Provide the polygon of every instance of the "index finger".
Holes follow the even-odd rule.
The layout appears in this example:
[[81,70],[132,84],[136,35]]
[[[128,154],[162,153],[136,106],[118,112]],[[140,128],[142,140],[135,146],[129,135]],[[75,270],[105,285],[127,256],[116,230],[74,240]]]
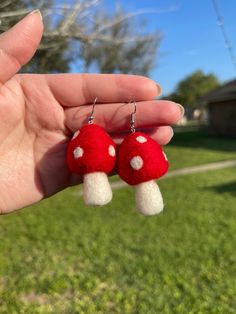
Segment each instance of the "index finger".
[[58,74],[52,75],[48,74],[46,78],[50,88],[55,97],[61,105],[68,107],[77,106],[92,103],[97,96],[98,103],[105,103],[122,102],[136,100],[136,101],[151,100],[160,95],[160,87],[152,80],[146,77],[133,75],[111,74]]

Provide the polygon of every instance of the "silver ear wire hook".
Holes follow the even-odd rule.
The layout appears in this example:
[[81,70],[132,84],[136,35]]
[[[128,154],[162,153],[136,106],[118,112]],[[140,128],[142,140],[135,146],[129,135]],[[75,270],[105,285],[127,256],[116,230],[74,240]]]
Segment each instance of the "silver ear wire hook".
[[135,116],[137,109],[136,101],[131,102],[134,104],[134,110],[131,114],[130,121],[131,132],[134,133],[135,131]]
[[94,100],[92,110],[90,116],[88,118],[88,124],[92,124],[94,119],[93,113],[94,115],[95,106],[98,98],[97,96]]

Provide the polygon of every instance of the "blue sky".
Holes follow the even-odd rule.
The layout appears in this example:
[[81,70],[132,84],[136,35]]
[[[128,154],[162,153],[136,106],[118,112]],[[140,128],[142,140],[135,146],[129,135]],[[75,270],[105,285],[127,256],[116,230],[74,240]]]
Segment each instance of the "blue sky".
[[[135,11],[143,9],[164,9],[162,13],[145,14],[141,17],[148,21],[148,28],[152,31],[158,29],[163,33],[163,37],[159,51],[160,55],[157,60],[159,65],[151,72],[151,77],[162,85],[164,94],[171,92],[179,81],[192,72],[198,69],[202,69],[206,73],[215,73],[222,82],[232,79],[236,76],[236,72],[232,64],[224,43],[222,34],[217,23],[215,14],[211,0],[146,0],[142,1],[136,0],[124,0],[114,1],[104,0],[103,2],[109,10],[113,10],[117,2],[121,4],[124,9],[128,11]],[[225,22],[225,27],[236,54],[236,0],[218,0],[218,4]]]

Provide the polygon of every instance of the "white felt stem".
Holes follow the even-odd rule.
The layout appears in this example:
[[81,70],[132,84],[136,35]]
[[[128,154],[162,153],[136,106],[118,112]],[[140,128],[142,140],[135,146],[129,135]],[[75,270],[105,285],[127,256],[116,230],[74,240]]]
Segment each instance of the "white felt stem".
[[155,181],[151,180],[143,183],[141,183],[135,186],[135,193],[136,207],[138,211],[145,215],[154,215],[160,213],[163,209],[164,208],[163,199],[159,188]]
[[106,174],[102,172],[93,172],[95,173],[91,173],[84,175],[83,195],[85,204],[88,205],[97,206],[101,206],[106,204],[110,202],[112,198],[112,192],[111,187],[109,183],[108,178]]

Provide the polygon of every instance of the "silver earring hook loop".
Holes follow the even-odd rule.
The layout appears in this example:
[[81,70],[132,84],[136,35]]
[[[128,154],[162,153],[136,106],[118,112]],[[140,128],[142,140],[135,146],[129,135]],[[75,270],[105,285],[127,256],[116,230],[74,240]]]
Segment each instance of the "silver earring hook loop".
[[88,124],[92,124],[94,119],[94,116],[93,115],[95,110],[95,106],[98,99],[98,98],[97,96],[94,100],[92,110],[89,117],[88,118]]
[[130,124],[131,132],[134,133],[135,131],[135,115],[137,110],[137,106],[136,101],[132,101],[132,102],[134,106],[134,110],[131,114],[130,119]]

